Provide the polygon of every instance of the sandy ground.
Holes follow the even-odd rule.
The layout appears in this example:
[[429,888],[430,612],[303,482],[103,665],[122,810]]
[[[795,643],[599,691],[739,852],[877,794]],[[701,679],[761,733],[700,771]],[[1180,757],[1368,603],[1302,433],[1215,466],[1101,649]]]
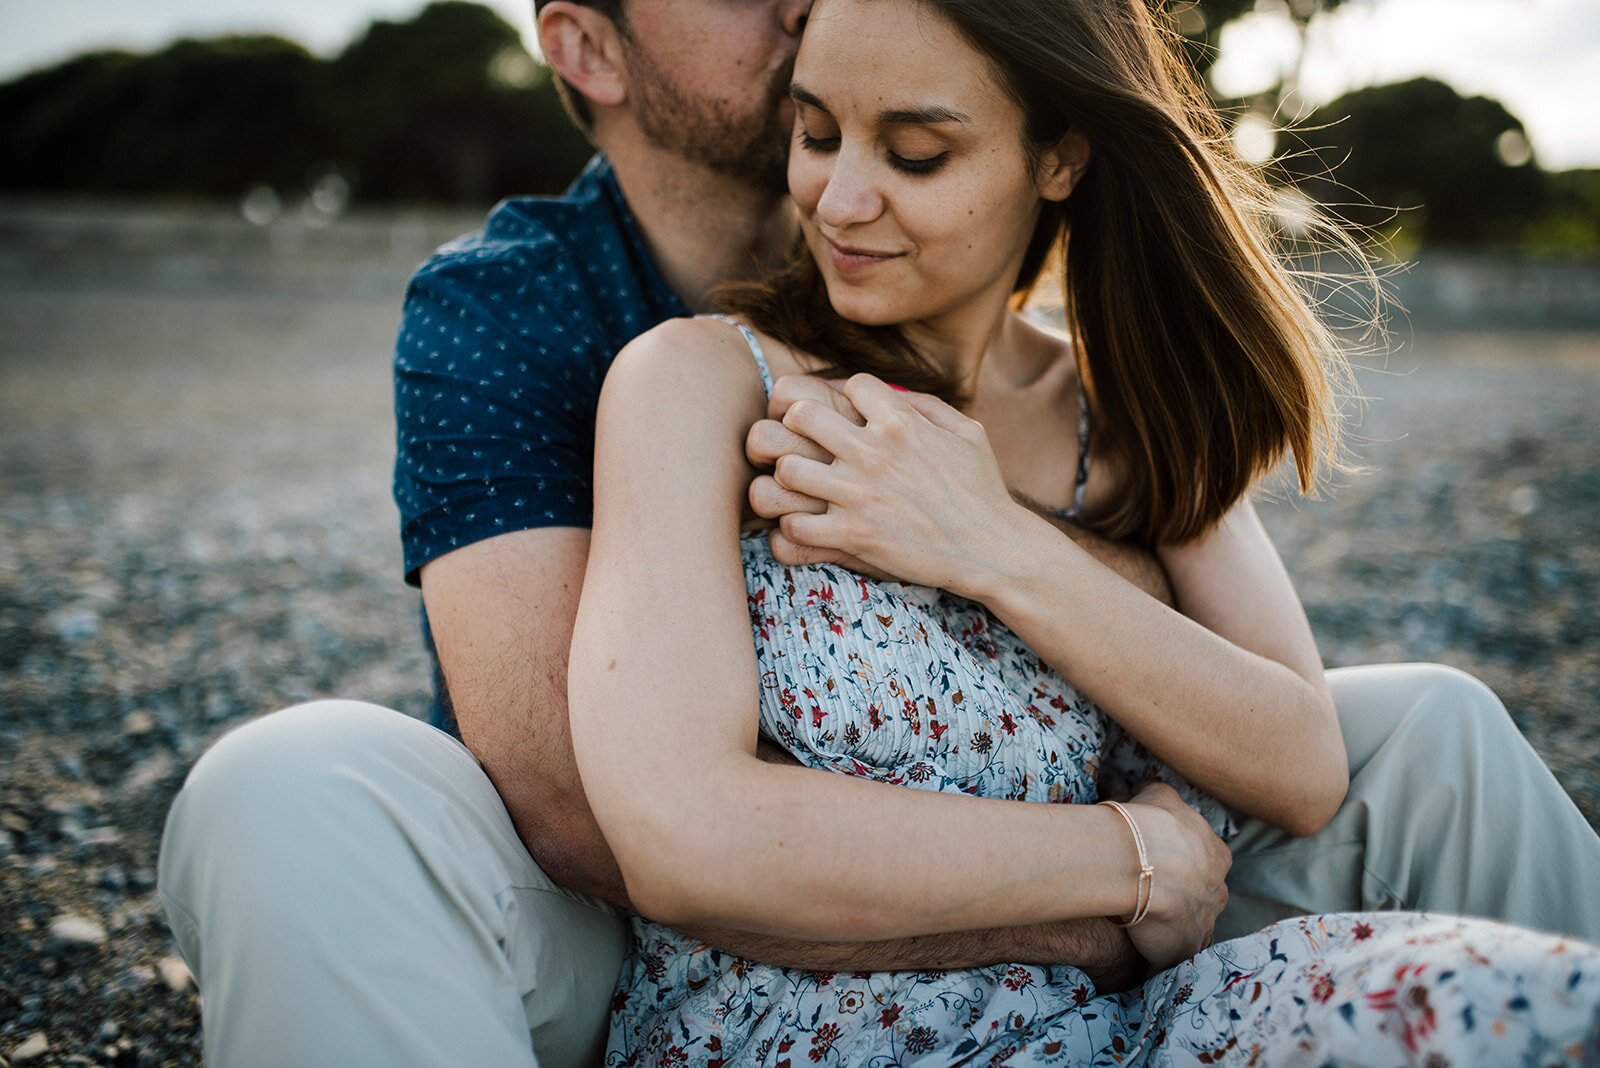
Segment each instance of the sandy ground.
[[[130,283],[36,284],[14,272],[0,281],[0,1058],[42,1033],[49,1049],[31,1064],[198,1064],[197,997],[184,983],[152,893],[158,833],[167,802],[193,758],[220,732],[243,719],[310,696],[358,696],[420,715],[428,697],[413,591],[402,587],[388,472],[392,451],[387,363],[399,293],[245,296],[239,290]],[[1600,446],[1600,334],[1429,334],[1418,335],[1361,383],[1373,399],[1360,429],[1363,472],[1326,502],[1263,504],[1264,516],[1303,595],[1329,665],[1428,658],[1454,664],[1488,681],[1593,824],[1600,821]],[[88,928],[59,924],[65,914],[92,921]]]

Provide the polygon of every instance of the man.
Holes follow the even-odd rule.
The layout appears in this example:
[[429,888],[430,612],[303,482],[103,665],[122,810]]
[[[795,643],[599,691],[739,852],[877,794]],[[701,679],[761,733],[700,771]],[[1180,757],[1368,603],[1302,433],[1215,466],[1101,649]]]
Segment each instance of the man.
[[[702,308],[712,285],[752,274],[783,252],[793,231],[782,193],[788,75],[808,0],[549,0],[537,6],[542,47],[602,154],[562,200],[507,202],[477,235],[444,249],[413,280],[396,355],[397,473],[408,579],[419,583],[451,707],[470,754],[442,733],[372,706],[330,701],[266,717],[230,735],[200,761],[173,809],[160,868],[168,916],[205,995],[207,1057],[218,1064],[581,1064],[595,1054],[624,943],[620,920],[604,902],[626,903],[626,888],[587,807],[573,762],[565,715],[565,659],[587,554],[594,405],[608,362],[629,338],[664,319]],[[1231,881],[1238,917],[1225,914],[1219,938],[1291,912],[1380,905],[1432,905],[1600,936],[1600,919],[1566,900],[1600,873],[1592,834],[1486,690],[1457,672],[1418,668],[1334,678],[1353,774],[1351,800],[1322,834],[1298,841],[1248,820]],[[703,936],[747,956],[817,969],[933,968],[1009,960],[1077,963],[1115,983],[1137,966],[1124,937],[1101,920],[874,944],[810,945],[721,930]],[[1091,547],[1136,579],[1144,573],[1137,555],[1095,542]],[[757,451],[800,446],[769,438]]]

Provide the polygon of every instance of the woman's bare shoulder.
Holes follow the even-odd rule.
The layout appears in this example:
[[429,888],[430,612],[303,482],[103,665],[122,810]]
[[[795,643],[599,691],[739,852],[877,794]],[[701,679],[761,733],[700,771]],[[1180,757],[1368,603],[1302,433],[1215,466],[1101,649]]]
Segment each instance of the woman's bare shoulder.
[[739,332],[727,322],[710,318],[680,318],[667,320],[636,337],[619,352],[606,375],[605,392],[613,405],[623,400],[654,403],[677,399],[694,401],[699,405],[764,407],[764,389],[756,362]]
[[606,375],[595,420],[595,530],[659,529],[662,506],[685,512],[684,521],[705,530],[737,530],[749,473],[743,447],[748,427],[765,414],[765,392],[754,362],[738,333],[722,322],[683,319],[665,322],[634,339],[617,356]]

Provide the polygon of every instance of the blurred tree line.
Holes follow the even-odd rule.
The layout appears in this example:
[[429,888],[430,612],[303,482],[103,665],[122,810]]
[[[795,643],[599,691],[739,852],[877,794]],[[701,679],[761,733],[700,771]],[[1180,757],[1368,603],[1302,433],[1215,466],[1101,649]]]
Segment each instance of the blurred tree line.
[[[237,197],[269,187],[291,197],[326,189],[329,181],[365,201],[485,204],[505,194],[558,192],[579,169],[591,150],[564,114],[547,69],[526,52],[516,30],[488,8],[458,0],[439,0],[407,22],[378,21],[334,59],[318,58],[290,40],[261,36],[181,41],[151,54],[98,51],[0,85],[0,189]],[[1441,81],[1419,79],[1355,91],[1307,115],[1295,115],[1292,83],[1225,106],[1268,130],[1267,150],[1254,155],[1281,183],[1298,189],[1358,226],[1395,239],[1407,252],[1423,239],[1430,243],[1511,243],[1600,252],[1600,169],[1549,174],[1537,167],[1520,121],[1495,100],[1462,97]],[[1164,0],[1191,62],[1207,73],[1223,26],[1246,14],[1274,8],[1300,30],[1342,0]]]
[[336,174],[363,200],[486,203],[508,193],[560,190],[591,153],[588,144],[566,117],[545,68],[527,53],[516,30],[487,7],[448,0],[431,3],[409,22],[376,21],[334,59],[320,59],[293,42],[267,35],[179,41],[150,55],[113,51],[87,54],[0,86],[0,188],[128,194],[179,194],[236,198],[263,184],[293,196]]
[[1464,97],[1440,81],[1424,77],[1398,83],[1356,90],[1314,111],[1299,127],[1285,132],[1274,166],[1285,180],[1350,224],[1393,241],[1397,255],[1408,257],[1420,243],[1516,245],[1544,251],[1600,251],[1600,169],[1549,173],[1538,167],[1522,122],[1497,101],[1480,96]]
[[[1407,259],[1422,244],[1511,244],[1540,251],[1600,253],[1600,168],[1550,173],[1539,168],[1522,122],[1498,102],[1484,97],[1463,97],[1447,84],[1427,77],[1355,90],[1315,110],[1305,109],[1298,92],[1296,67],[1278,84],[1249,99],[1219,101],[1237,116],[1236,141],[1245,157],[1265,166],[1274,183],[1323,206],[1333,216],[1387,246],[1391,254]],[[1299,33],[1302,52],[1311,20],[1342,6],[1345,0],[1164,0],[1191,60],[1204,75],[1215,61],[1223,26],[1249,13],[1285,18]]]

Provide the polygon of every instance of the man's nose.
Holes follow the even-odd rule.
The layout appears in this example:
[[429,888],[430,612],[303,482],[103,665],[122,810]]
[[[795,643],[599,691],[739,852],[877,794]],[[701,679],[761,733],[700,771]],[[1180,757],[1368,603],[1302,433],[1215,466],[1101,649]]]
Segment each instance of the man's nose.
[[812,0],[780,0],[780,21],[785,33],[798,37],[802,32],[812,4]]

